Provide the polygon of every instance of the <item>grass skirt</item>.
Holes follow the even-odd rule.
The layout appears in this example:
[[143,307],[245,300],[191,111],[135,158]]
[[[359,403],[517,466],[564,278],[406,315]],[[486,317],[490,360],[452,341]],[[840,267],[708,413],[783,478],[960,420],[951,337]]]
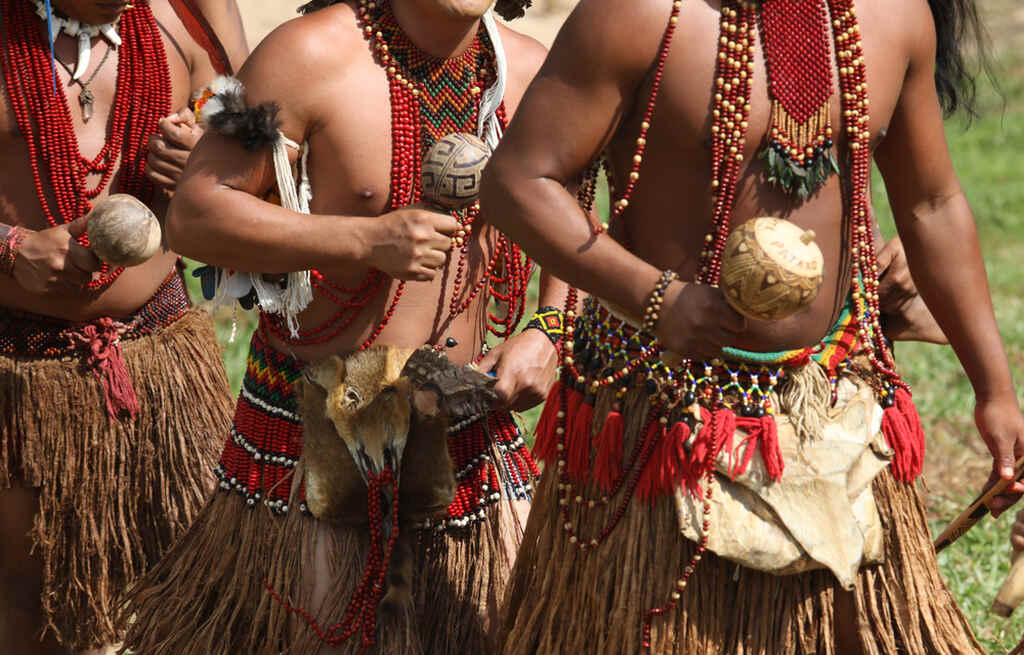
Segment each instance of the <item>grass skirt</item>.
[[[845,655],[835,645],[837,631],[858,634],[865,655],[978,654],[983,652],[940,577],[922,503],[914,485],[898,482],[887,467],[874,481],[874,493],[885,532],[885,563],[860,570],[853,593],[857,625],[841,625],[834,606],[844,591],[830,572],[823,570],[780,577],[748,569],[707,552],[699,563],[675,610],[653,619],[651,652],[660,655]],[[680,537],[675,505],[671,497],[662,497],[653,504],[632,502],[623,520],[599,548],[582,553],[568,542],[559,517],[557,481],[552,466],[542,478],[510,585],[501,652],[507,655],[641,653],[642,626],[648,609],[666,604],[684,565],[695,552],[695,544]],[[570,516],[585,536],[598,532],[607,522],[615,504],[608,510],[571,508]]]
[[[324,645],[308,618],[287,608],[305,609],[323,631],[342,620],[363,572],[367,549],[367,530],[364,526],[336,527],[293,508],[281,517],[262,503],[250,508],[239,494],[216,492],[189,531],[135,589],[124,612],[133,621],[124,643],[130,651],[152,655],[197,655],[358,653],[362,644],[358,634],[332,648]],[[376,645],[365,652],[404,655],[465,653],[482,655],[497,652],[493,637],[498,618],[498,604],[511,571],[514,549],[523,534],[510,505],[505,498],[486,509],[487,520],[444,531],[420,531],[413,539],[415,560],[413,582],[414,608],[407,616],[378,615]],[[290,507],[299,509],[303,475],[301,461],[291,485]]]
[[119,595],[151,565],[188,526],[215,482],[210,472],[222,437],[230,424],[231,398],[211,320],[205,312],[194,310],[152,335],[121,341],[122,354],[141,408],[135,419],[110,420],[103,391],[93,374],[80,370],[77,359],[29,359],[0,356],[0,488],[31,487],[40,489],[39,506],[32,533],[35,551],[42,559],[44,570],[43,605],[47,626],[65,646],[78,651],[119,642],[122,634],[115,619]]

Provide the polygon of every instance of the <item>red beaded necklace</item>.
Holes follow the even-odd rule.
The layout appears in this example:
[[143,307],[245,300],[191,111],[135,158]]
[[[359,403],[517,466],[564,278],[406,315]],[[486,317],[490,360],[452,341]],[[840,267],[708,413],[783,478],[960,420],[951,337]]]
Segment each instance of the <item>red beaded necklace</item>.
[[[153,184],[145,177],[146,145],[149,136],[157,131],[158,121],[170,112],[171,86],[165,53],[159,31],[148,4],[140,3],[122,15],[119,26],[122,43],[118,53],[117,81],[107,138],[101,151],[91,159],[81,154],[64,90],[54,91],[52,70],[45,29],[25,0],[3,0],[4,28],[2,67],[7,94],[18,129],[25,138],[36,195],[49,225],[55,226],[69,222],[89,212],[95,199],[105,190],[116,171],[120,174],[119,192],[130,194],[148,203],[153,198]],[[91,290],[112,283],[123,271],[104,265],[99,277],[88,285]],[[100,174],[100,180],[90,189],[86,182],[91,174]],[[88,246],[87,234],[79,239],[80,244]]]
[[[773,51],[792,49],[833,39],[838,60],[841,106],[849,141],[850,192],[844,214],[852,260],[851,290],[859,338],[881,380],[877,385],[883,405],[891,405],[895,388],[909,389],[896,372],[894,359],[884,340],[879,321],[878,268],[872,233],[869,193],[870,157],[869,102],[863,51],[853,0],[827,0],[827,15],[823,4],[805,2],[798,17],[781,16],[777,11],[798,3],[790,0],[766,0],[760,4],[744,0],[723,0],[712,115],[712,228],[703,239],[697,283],[718,286],[722,255],[729,232],[738,179],[743,166],[753,79],[756,34],[759,11],[763,23],[773,22]],[[610,493],[597,500],[572,495],[564,420],[572,411],[564,392],[557,416],[557,460],[563,524],[571,542],[581,551],[596,548],[620,521],[636,488],[636,478],[618,477]],[[828,67],[801,97],[803,74],[789,82],[790,67],[769,63],[769,83],[773,88],[773,117],[768,150],[779,136],[777,117],[816,120],[832,93],[831,61],[825,50]],[[676,0],[659,50],[652,84],[625,189],[612,205],[612,221],[626,222],[624,214],[637,183],[667,59],[683,0]],[[705,518],[695,554],[684,568],[666,605],[647,611],[643,628],[643,647],[650,648],[652,619],[673,609],[706,548],[712,467],[707,465],[708,481],[703,498]],[[570,504],[606,505],[621,492],[626,492],[606,527],[590,540],[577,535],[567,513]],[[600,162],[585,173],[579,198],[586,208],[593,203],[595,176],[604,163]],[[814,134],[815,144],[831,152],[831,129],[825,112],[820,134]],[[640,461],[639,471],[648,457],[652,439],[644,438],[637,445],[630,462]],[[567,335],[573,332],[576,294],[572,289],[566,303]],[[592,392],[618,382],[619,373],[604,380],[594,380]],[[569,347],[562,351],[563,372],[572,369]],[[795,159],[821,156],[822,151],[789,153]],[[820,53],[810,55],[810,69],[820,68]],[[784,105],[777,100],[788,95],[787,101],[798,99],[794,105]],[[592,229],[595,235],[607,228],[599,224]],[[772,58],[766,38],[766,58]],[[717,412],[708,413],[713,424]],[[587,380],[581,375],[576,381],[581,384]]]
[[[361,1],[356,15],[366,38],[371,42],[376,60],[388,75],[391,104],[392,163],[391,170],[391,209],[398,209],[421,201],[420,173],[423,156],[436,141],[452,132],[476,133],[481,91],[494,80],[493,49],[485,34],[478,35],[467,51],[449,60],[432,57],[419,50],[399,27],[388,2]],[[519,248],[503,235],[498,236],[494,251],[479,279],[471,283],[467,278],[469,239],[480,210],[478,202],[468,209],[451,213],[462,224],[453,241],[458,253],[448,311],[442,329],[467,310],[482,292],[506,307],[500,316],[488,311],[488,331],[502,339],[512,335],[525,310],[526,291],[532,267]],[[336,313],[322,324],[300,332],[298,339],[291,338],[284,323],[275,319],[266,323],[277,337],[299,345],[326,343],[339,335],[380,292],[390,286],[391,277],[372,269],[360,286],[353,289],[331,283],[314,270],[313,287],[339,307]],[[407,285],[399,282],[383,316],[360,349],[369,348],[391,320]],[[504,105],[497,112],[502,125],[506,124]]]

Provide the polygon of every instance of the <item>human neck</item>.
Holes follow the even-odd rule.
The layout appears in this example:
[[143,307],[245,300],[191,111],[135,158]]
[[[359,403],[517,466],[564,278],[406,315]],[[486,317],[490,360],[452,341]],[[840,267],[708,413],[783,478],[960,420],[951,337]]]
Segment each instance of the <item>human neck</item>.
[[392,11],[399,26],[411,42],[424,53],[442,59],[452,58],[462,54],[473,42],[479,27],[480,19],[475,17],[455,16],[445,12],[431,0],[391,0]]

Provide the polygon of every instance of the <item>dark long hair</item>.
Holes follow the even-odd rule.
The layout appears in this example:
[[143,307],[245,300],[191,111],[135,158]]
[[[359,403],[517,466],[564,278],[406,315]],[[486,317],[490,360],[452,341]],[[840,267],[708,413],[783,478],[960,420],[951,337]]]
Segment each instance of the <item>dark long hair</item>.
[[981,20],[976,0],[928,0],[935,25],[937,40],[935,82],[941,106],[947,117],[961,110],[970,118],[977,116],[976,105],[977,77],[980,72],[995,84],[992,74],[988,35]]

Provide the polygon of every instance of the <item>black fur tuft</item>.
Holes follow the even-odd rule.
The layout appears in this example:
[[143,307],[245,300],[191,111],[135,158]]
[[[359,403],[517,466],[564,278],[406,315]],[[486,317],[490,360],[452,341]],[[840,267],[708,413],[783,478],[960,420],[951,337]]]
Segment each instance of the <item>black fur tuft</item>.
[[254,107],[247,106],[240,92],[224,92],[215,97],[223,103],[224,109],[210,117],[209,122],[211,129],[222,135],[240,141],[246,150],[255,151],[270,147],[276,143],[281,122],[278,118],[279,108],[275,102],[267,102]]
[[525,10],[532,5],[532,0],[498,0],[495,7],[495,11],[506,20],[511,20],[525,16]]
[[306,15],[318,10],[328,7],[340,1],[341,0],[311,0],[297,8],[298,14]]

